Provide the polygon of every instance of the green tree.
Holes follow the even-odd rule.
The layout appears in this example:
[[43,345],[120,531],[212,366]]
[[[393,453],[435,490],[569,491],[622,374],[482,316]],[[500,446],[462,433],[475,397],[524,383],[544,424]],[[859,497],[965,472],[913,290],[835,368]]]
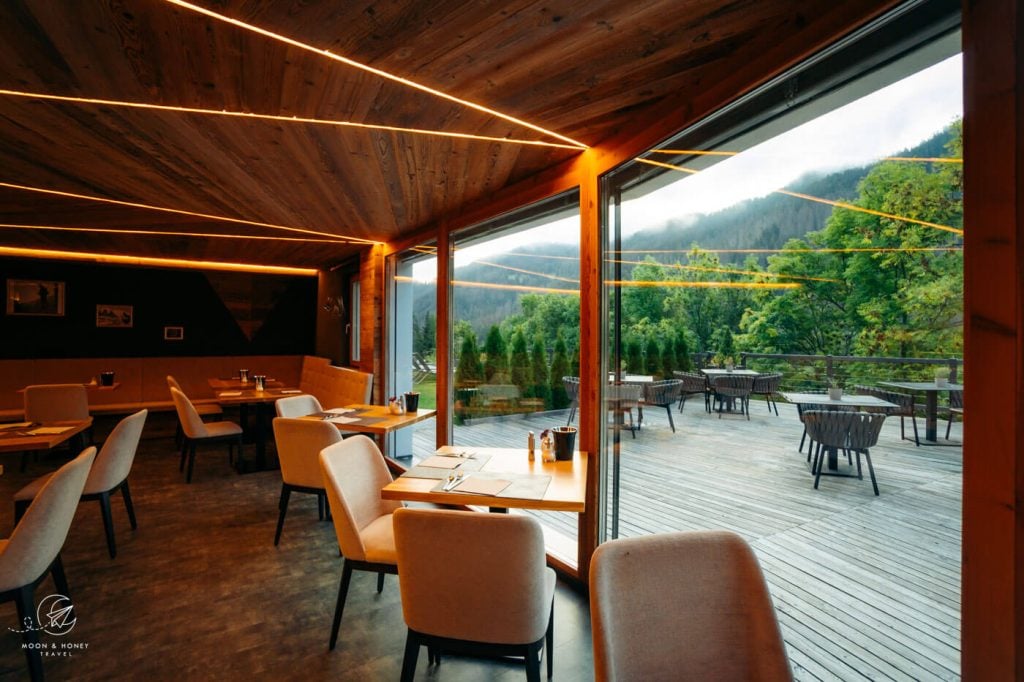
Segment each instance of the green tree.
[[682,331],[678,331],[674,337],[674,353],[678,369],[682,371],[691,371],[692,367],[688,345],[686,339],[686,334]]
[[564,339],[560,333],[556,338],[554,346],[549,379],[551,405],[552,409],[562,409],[568,407],[569,403],[563,380],[563,376],[578,376],[578,372],[570,372],[567,348]]
[[511,383],[519,388],[520,395],[527,396],[531,385],[530,366],[529,356],[525,337],[522,333],[517,331],[512,335],[510,366]]
[[436,317],[434,313],[428,311],[425,313],[422,325],[420,327],[420,334],[418,352],[425,355],[433,355],[436,350],[436,336],[437,332]]
[[508,366],[508,359],[505,341],[498,326],[493,324],[488,333],[485,343],[484,378],[488,383],[503,383],[507,382]]
[[544,401],[545,408],[550,405],[549,377],[547,355],[542,338],[536,335],[530,351],[530,359],[532,384],[530,390],[530,396]]
[[669,379],[673,378],[673,372],[678,366],[673,342],[670,339],[665,341],[664,345],[661,351],[661,363],[660,374],[665,379]]
[[455,387],[471,386],[481,382],[483,374],[483,367],[480,361],[475,332],[471,328],[462,336],[462,343],[455,374]]
[[629,340],[626,345],[626,368],[629,373],[638,374],[643,374],[645,370],[642,347],[640,340],[634,337]]
[[662,365],[662,359],[658,344],[654,337],[649,337],[646,344],[645,361],[645,367],[644,374],[651,375],[655,375],[660,374]]

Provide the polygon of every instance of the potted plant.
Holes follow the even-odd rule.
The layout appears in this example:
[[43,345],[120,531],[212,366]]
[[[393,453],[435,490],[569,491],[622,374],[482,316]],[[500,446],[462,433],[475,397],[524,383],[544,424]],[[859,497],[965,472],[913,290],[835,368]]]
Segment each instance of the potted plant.
[[828,379],[829,386],[828,391],[829,399],[832,400],[837,401],[842,399],[843,389],[837,378],[829,376]]
[[938,387],[947,387],[950,374],[949,367],[938,367],[935,371],[935,385]]
[[731,356],[727,356],[723,358],[724,367],[728,372],[732,372],[734,368],[734,361]]

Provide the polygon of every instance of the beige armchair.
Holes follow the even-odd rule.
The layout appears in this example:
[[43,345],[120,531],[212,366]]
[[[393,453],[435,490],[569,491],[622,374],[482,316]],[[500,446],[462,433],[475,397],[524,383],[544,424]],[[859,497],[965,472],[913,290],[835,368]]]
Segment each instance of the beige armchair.
[[34,422],[76,421],[90,418],[86,388],[81,384],[51,384],[49,385],[29,385],[24,390],[24,406],[25,420]]
[[279,504],[279,516],[274,541],[276,547],[279,543],[291,493],[297,492],[317,495],[319,517],[323,520],[325,494],[324,477],[319,464],[319,453],[324,449],[342,440],[339,430],[331,423],[319,420],[299,419],[278,417],[273,420],[273,428],[278,458],[280,463],[282,486]]
[[400,509],[393,514],[403,613],[408,629],[401,679],[406,682],[414,677],[420,645],[439,651],[504,656],[521,656],[525,658],[528,680],[540,680],[540,652],[547,641],[547,676],[552,676],[554,571],[546,567],[543,533],[537,520],[527,516],[424,509]]
[[33,647],[39,643],[38,631],[44,624],[35,622],[36,608],[34,597],[35,587],[51,572],[59,595],[70,600],[68,585],[61,561],[60,554],[96,453],[96,447],[89,447],[73,460],[64,465],[47,480],[8,539],[0,541],[0,602],[15,600],[20,627],[14,629],[21,631],[31,680],[43,680],[43,670],[40,650]]
[[597,682],[619,682],[665,680],[713,680],[720,682],[756,680],[763,682],[792,680],[792,676],[769,593],[756,557],[741,537],[728,531],[659,534],[611,541],[600,546],[593,556],[590,572],[590,593],[595,672]]
[[[92,466],[81,497],[82,501],[99,500],[110,558],[116,558],[116,545],[110,499],[112,494],[121,491],[132,530],[138,529],[130,494],[128,480],[148,411],[143,410],[125,418],[116,426],[104,443]],[[52,475],[48,474],[35,480],[18,491],[14,496],[16,521],[20,519]]]
[[398,573],[391,514],[402,505],[398,502],[383,500],[379,491],[392,480],[382,455],[374,442],[365,436],[357,435],[325,448],[320,454],[320,462],[339,546],[343,556],[343,567],[330,639],[329,649],[335,648],[352,572],[358,570],[378,573],[377,591],[382,592],[385,573]]
[[[192,401],[196,411],[201,417],[210,417],[214,422],[223,418],[223,409],[218,403],[208,402]],[[187,396],[184,390],[176,379],[171,375],[166,375],[166,381],[169,389],[175,388]],[[179,421],[175,435],[176,443],[180,445],[183,437],[183,432]]]
[[229,465],[232,461],[233,446],[237,444],[240,458],[242,457],[242,428],[233,422],[224,421],[204,423],[188,398],[178,389],[171,387],[170,390],[182,430],[184,434],[179,470],[184,469],[187,456],[187,467],[186,482],[191,482],[198,443],[229,442]]
[[315,396],[308,394],[303,394],[290,397],[278,399],[275,403],[275,409],[278,417],[295,418],[318,413],[323,411],[321,404]]

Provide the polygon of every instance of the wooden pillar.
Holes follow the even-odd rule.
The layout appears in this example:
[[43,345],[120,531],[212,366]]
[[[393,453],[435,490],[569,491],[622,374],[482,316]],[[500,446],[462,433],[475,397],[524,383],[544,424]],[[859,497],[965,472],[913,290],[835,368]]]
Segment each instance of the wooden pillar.
[[1024,680],[1024,481],[1024,344],[1022,338],[1024,283],[1024,91],[1022,83],[1022,53],[1024,49],[1024,13],[1018,0],[967,0],[963,3],[965,184],[964,193],[965,245],[965,386],[962,615],[962,671],[964,680]]
[[383,331],[383,316],[385,296],[384,285],[384,244],[375,244],[363,252],[360,257],[360,358],[358,365],[362,371],[373,373],[374,377],[372,399],[375,404],[384,404],[384,385],[385,381],[382,350],[384,346]]
[[601,370],[602,330],[605,325],[601,310],[602,276],[600,218],[596,154],[592,149],[581,153],[578,167],[580,192],[580,388],[578,397],[579,449],[589,453],[586,492],[586,512],[579,516],[578,539],[578,555],[579,577],[584,582],[588,581],[590,559],[598,543],[599,494],[602,471],[600,465],[601,436],[603,431],[600,398],[600,388],[603,383]]
[[452,357],[451,347],[453,323],[451,317],[451,264],[449,230],[447,225],[443,223],[438,230],[437,236],[436,317],[437,322],[436,343],[436,446],[440,447],[451,443],[452,429],[452,415],[451,384],[453,373],[451,365]]

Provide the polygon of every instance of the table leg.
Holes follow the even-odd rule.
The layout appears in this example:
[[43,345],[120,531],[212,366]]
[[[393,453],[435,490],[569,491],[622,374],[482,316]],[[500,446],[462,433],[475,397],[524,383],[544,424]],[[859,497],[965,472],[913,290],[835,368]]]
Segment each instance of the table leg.
[[827,448],[828,452],[827,466],[829,470],[834,471],[838,470],[838,448],[834,447]]
[[938,391],[928,390],[926,396],[926,440],[933,442],[937,442],[937,417]]

